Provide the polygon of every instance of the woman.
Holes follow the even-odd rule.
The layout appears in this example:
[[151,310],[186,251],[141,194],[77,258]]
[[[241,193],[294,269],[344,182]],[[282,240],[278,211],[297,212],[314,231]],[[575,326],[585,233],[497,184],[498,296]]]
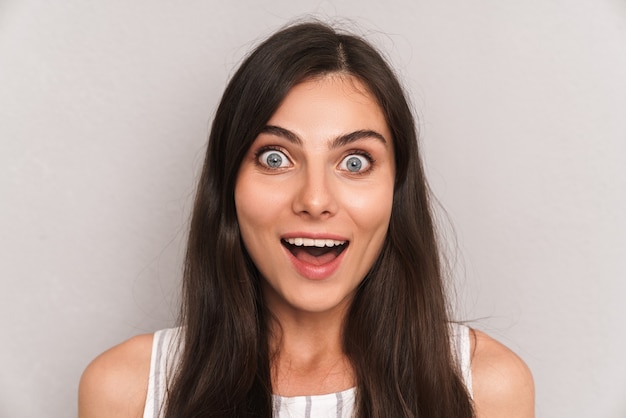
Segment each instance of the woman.
[[195,203],[186,257],[181,328],[134,338],[102,354],[86,369],[81,382],[79,405],[80,417],[170,417],[319,416],[395,417],[533,417],[533,381],[525,364],[507,348],[480,332],[449,323],[427,187],[418,151],[415,125],[402,89],[389,66],[367,42],[318,23],[303,23],[284,28],[257,47],[243,63],[226,88],[215,117]]

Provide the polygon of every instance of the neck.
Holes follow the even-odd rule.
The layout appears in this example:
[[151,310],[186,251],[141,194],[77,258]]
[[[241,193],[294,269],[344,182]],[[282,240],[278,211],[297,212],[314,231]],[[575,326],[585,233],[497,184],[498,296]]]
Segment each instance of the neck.
[[343,321],[346,312],[325,312],[313,313],[291,312],[279,309],[272,311],[273,319],[270,325],[270,346],[272,374],[272,385],[275,393],[284,396],[315,395],[337,392],[353,387],[355,383],[353,369],[343,351],[342,340]]

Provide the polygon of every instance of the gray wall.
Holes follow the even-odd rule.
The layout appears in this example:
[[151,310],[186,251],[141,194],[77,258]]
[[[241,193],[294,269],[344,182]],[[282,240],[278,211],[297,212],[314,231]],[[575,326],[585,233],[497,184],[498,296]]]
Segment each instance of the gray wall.
[[626,4],[622,0],[521,1],[409,0],[367,1],[359,0],[304,2],[281,0],[261,2],[162,1],[0,0],[0,247],[2,342],[0,349],[0,417],[69,417],[76,414],[76,389],[81,371],[98,352],[132,335],[172,325],[176,313],[181,261],[194,181],[199,169],[211,116],[231,70],[255,42],[294,17],[311,14],[324,18],[349,17],[388,53],[410,91],[420,119],[426,164],[434,190],[453,223],[445,232],[456,262],[452,264],[460,317],[500,339],[524,357],[536,376],[538,417],[626,417],[626,335],[624,331],[626,276]]

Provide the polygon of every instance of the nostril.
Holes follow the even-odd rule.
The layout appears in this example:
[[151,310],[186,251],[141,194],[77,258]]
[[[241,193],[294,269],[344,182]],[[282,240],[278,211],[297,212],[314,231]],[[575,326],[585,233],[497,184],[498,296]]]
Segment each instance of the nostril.
[[325,216],[331,216],[337,210],[338,206],[334,188],[335,186],[330,175],[324,171],[324,168],[316,164],[314,168],[312,163],[305,171],[300,172],[301,176],[299,186],[294,192],[293,210],[296,213],[308,215],[312,217]]

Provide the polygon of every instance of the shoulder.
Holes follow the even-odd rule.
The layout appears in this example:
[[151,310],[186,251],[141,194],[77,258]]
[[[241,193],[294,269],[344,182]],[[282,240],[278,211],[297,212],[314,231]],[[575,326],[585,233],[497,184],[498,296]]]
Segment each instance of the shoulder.
[[476,330],[472,330],[472,357],[471,362],[473,394],[477,417],[482,418],[500,417],[523,418],[534,418],[534,385],[532,375],[524,361],[508,348],[486,334]]
[[150,369],[153,335],[147,334],[134,337],[110,349],[99,356],[90,363],[82,375],[79,387],[79,418],[129,417],[137,418],[142,416],[147,392]]

